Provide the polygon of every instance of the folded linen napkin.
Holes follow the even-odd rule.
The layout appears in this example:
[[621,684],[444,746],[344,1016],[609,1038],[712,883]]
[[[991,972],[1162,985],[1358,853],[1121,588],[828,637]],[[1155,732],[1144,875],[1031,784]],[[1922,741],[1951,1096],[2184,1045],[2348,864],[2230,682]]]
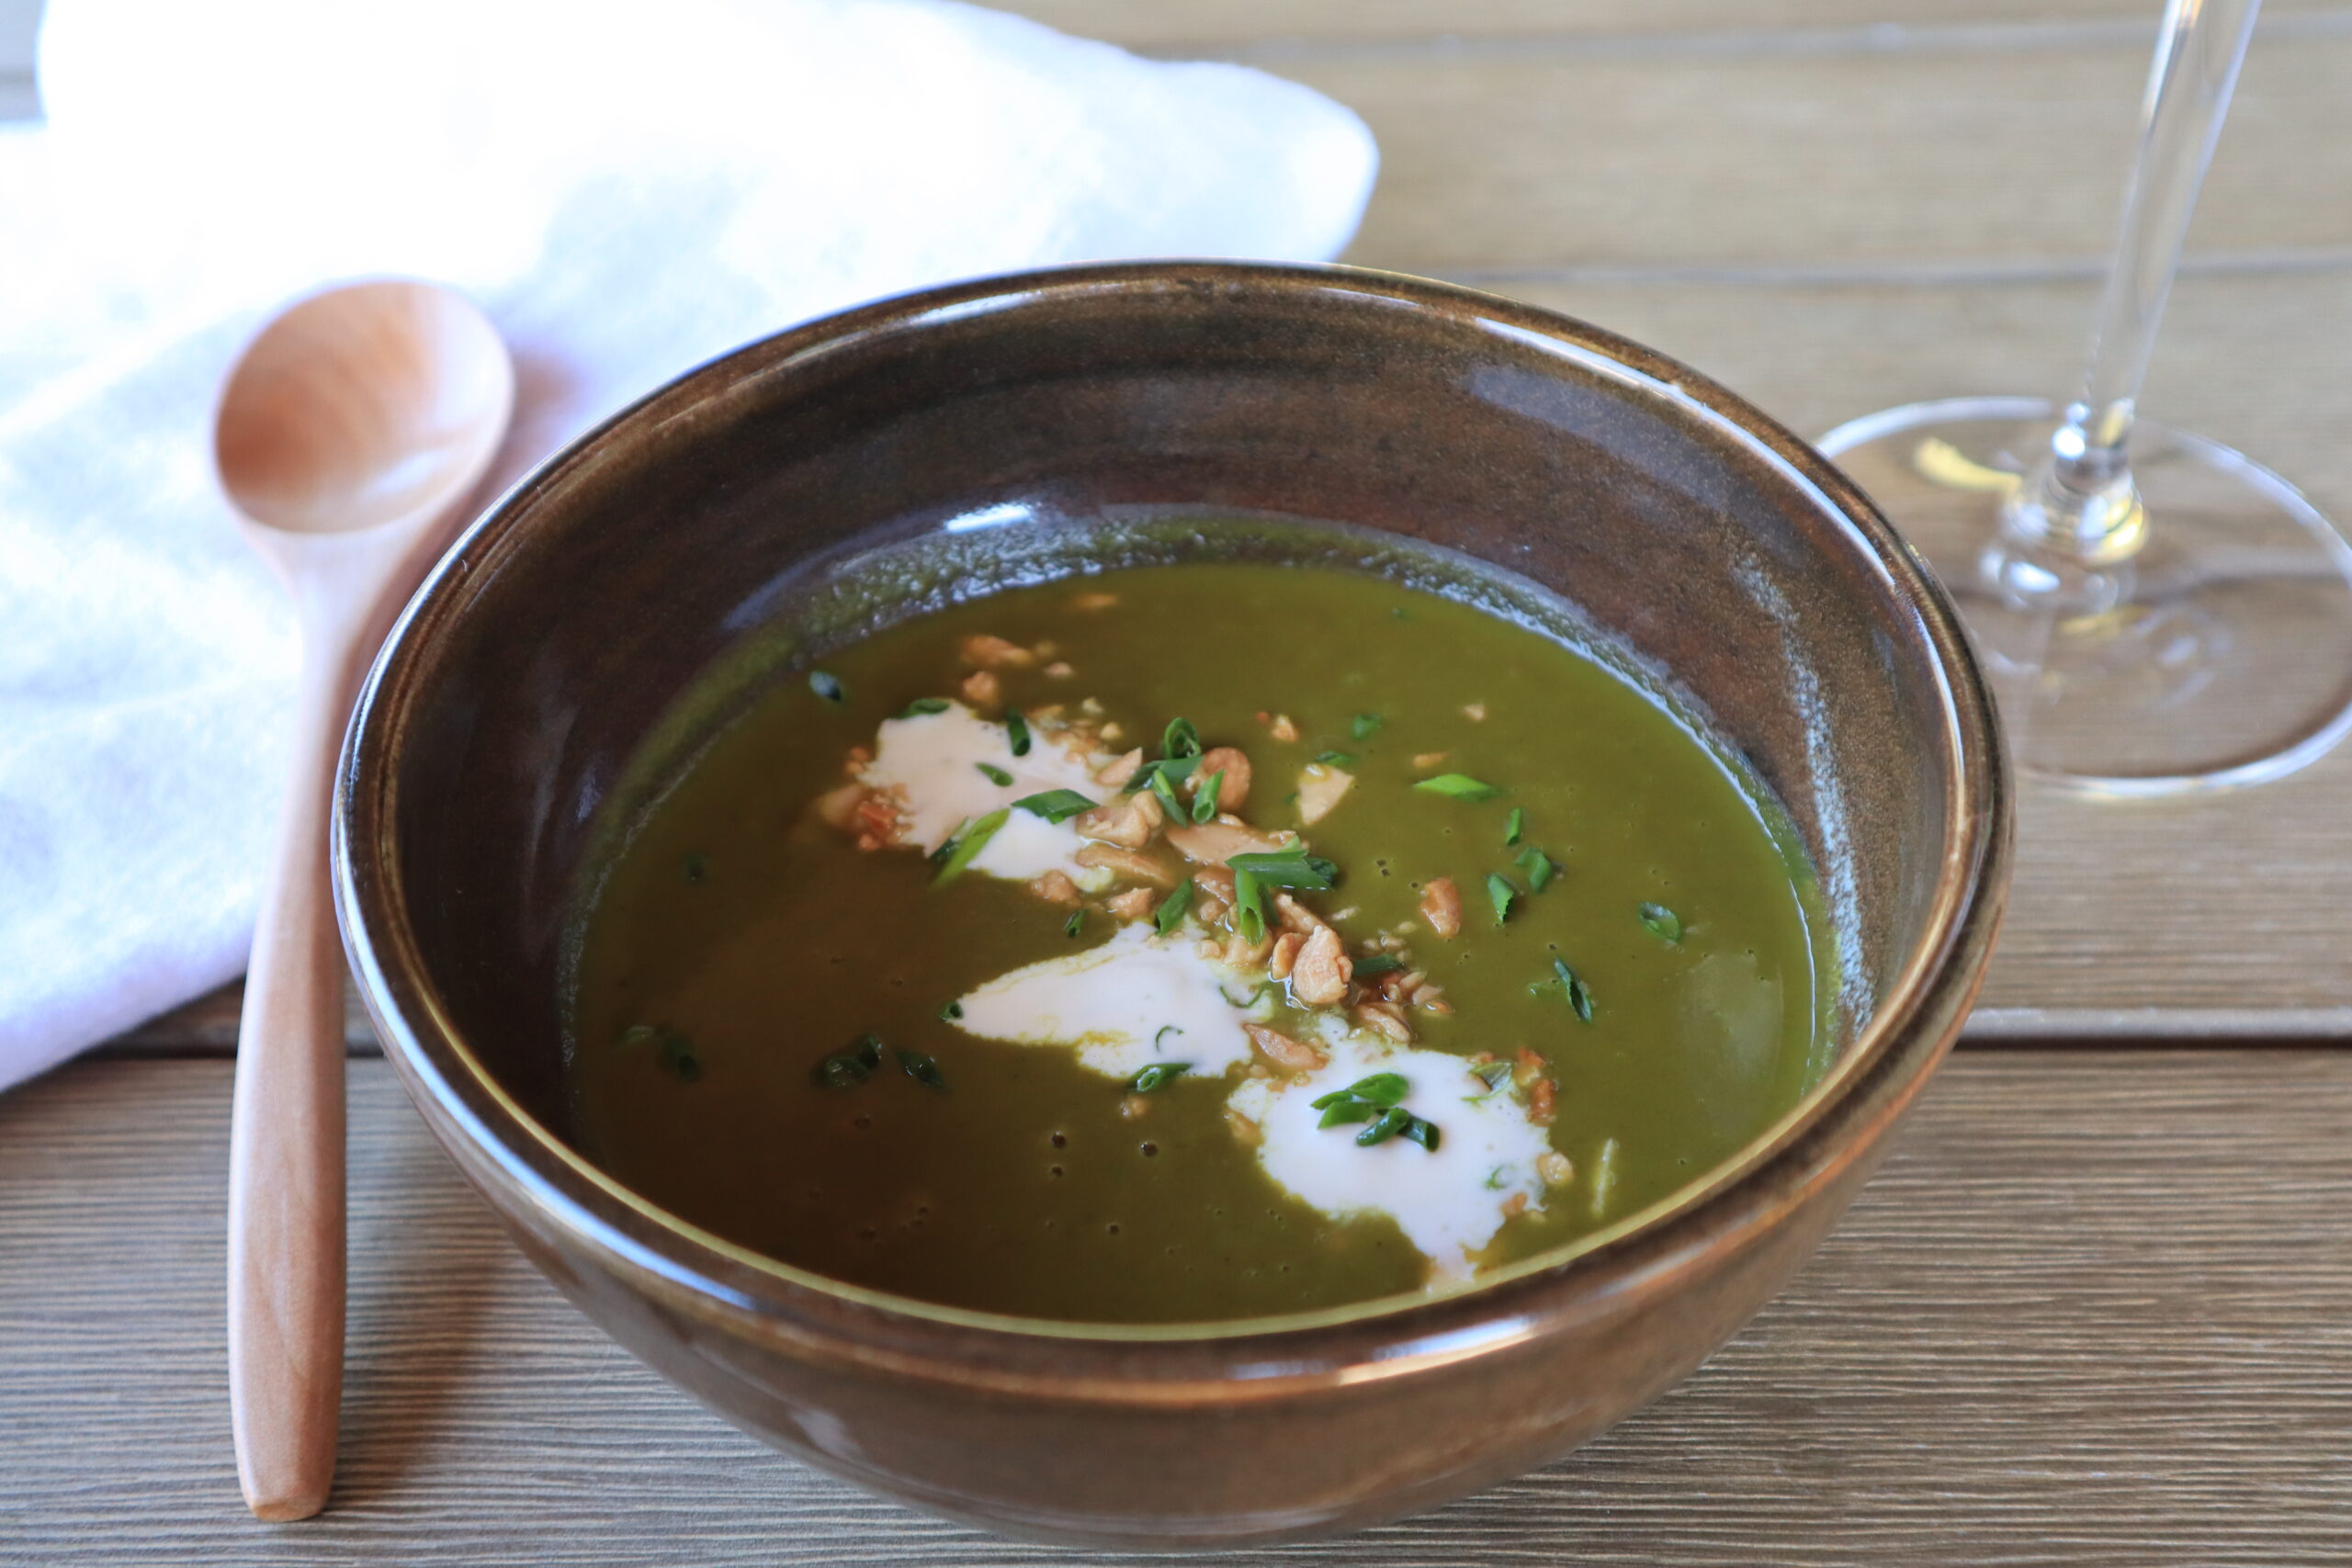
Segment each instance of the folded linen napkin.
[[309,0],[51,0],[40,60],[47,123],[0,134],[0,1087],[232,976],[242,969],[279,778],[296,649],[278,592],[237,539],[209,468],[209,415],[218,379],[266,310],[329,278],[392,272],[449,280],[470,291],[511,338],[520,370],[517,423],[485,496],[587,423],[677,371],[750,337],[865,299],[958,276],[1075,260],[1176,254],[1329,259],[1350,239],[1369,192],[1376,154],[1361,121],[1307,89],[1235,66],[1152,63],[1010,17],[938,0],[405,0],[398,6],[320,6]]

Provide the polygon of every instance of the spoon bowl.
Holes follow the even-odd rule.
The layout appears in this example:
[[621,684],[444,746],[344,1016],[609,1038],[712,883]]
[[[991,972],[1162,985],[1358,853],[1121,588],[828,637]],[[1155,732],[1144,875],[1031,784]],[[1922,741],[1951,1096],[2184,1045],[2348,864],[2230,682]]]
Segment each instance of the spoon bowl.
[[514,400],[513,365],[494,327],[462,296],[423,282],[373,281],[330,289],[302,300],[264,327],[229,375],[215,417],[217,474],[250,542],[287,582],[301,624],[304,660],[289,779],[246,977],[232,1106],[228,1300],[232,1407],[242,1490],[262,1519],[296,1519],[319,1512],[331,1487],[340,1399],[344,1321],[344,961],[328,891],[327,810],[335,759],[359,678],[399,606],[442,541],[439,527],[477,486],[504,436]]

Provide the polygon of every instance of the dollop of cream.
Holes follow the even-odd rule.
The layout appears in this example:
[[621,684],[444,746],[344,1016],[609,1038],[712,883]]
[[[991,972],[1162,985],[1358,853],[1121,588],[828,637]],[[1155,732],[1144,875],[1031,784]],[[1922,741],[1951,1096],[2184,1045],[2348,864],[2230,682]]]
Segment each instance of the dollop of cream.
[[[1032,795],[1068,788],[1099,804],[1107,793],[1093,779],[1088,757],[1036,732],[1026,756],[1013,756],[1008,727],[981,717],[966,705],[953,703],[942,711],[888,719],[877,729],[875,757],[858,774],[868,787],[896,793],[910,840],[930,854],[967,824]],[[969,864],[968,870],[1009,880],[1028,880],[1049,871],[1061,870],[1082,883],[1102,881],[1076,865],[1075,857],[1085,841],[1069,822],[1053,823],[1024,810],[1010,810],[1005,821]],[[1012,782],[1000,785],[980,770],[983,763],[1007,773]]]
[[958,1027],[978,1036],[1014,1043],[1074,1047],[1082,1065],[1107,1077],[1125,1078],[1155,1064],[1183,1062],[1197,1075],[1216,1076],[1249,1059],[1253,1049],[1241,1023],[1267,1016],[1272,1004],[1261,995],[1247,1008],[1234,1004],[1252,988],[1219,963],[1201,957],[1186,936],[1159,937],[1148,924],[1129,925],[1095,948],[1025,966],[996,978],[959,998]]
[[[1442,1277],[1464,1279],[1475,1271],[1473,1254],[1487,1247],[1513,1211],[1540,1205],[1546,1188],[1537,1164],[1551,1149],[1547,1130],[1529,1120],[1526,1108],[1508,1090],[1491,1093],[1459,1055],[1397,1046],[1333,1028],[1326,1037],[1329,1064],[1302,1079],[1249,1080],[1235,1092],[1229,1104],[1260,1126],[1259,1163],[1276,1182],[1332,1219],[1388,1214]],[[1320,1127],[1313,1100],[1376,1073],[1398,1073],[1410,1083],[1402,1105],[1439,1128],[1438,1148],[1433,1152],[1396,1136],[1367,1148],[1355,1144],[1362,1126]]]

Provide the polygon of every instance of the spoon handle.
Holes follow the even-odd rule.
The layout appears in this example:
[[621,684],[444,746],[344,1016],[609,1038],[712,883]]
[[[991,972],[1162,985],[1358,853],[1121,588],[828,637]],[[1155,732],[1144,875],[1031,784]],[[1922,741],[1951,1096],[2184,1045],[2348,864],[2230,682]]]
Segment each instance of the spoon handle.
[[351,684],[345,660],[313,644],[309,652],[289,778],[246,979],[234,1079],[228,1232],[228,1337],[232,1421],[242,1491],[254,1516],[270,1521],[306,1518],[323,1507],[334,1469],[342,1377],[345,1292],[343,954],[329,891],[328,803]]

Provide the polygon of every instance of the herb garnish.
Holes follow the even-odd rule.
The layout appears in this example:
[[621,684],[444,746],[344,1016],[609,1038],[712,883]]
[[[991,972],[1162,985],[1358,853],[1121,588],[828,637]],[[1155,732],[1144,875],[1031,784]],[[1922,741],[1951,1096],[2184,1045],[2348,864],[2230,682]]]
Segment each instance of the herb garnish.
[[1260,884],[1257,875],[1246,868],[1234,867],[1235,893],[1233,907],[1234,929],[1248,942],[1253,945],[1262,941],[1265,935],[1265,917]]
[[624,1048],[650,1043],[656,1046],[658,1065],[682,1082],[693,1083],[702,1076],[702,1067],[687,1036],[675,1029],[639,1024],[625,1029],[617,1043]]
[[893,1046],[892,1053],[905,1074],[919,1082],[944,1092],[946,1089],[943,1074],[933,1057]]
[[1396,1073],[1381,1073],[1363,1077],[1347,1088],[1326,1094],[1313,1101],[1310,1108],[1324,1111],[1317,1128],[1369,1122],[1354,1140],[1360,1146],[1371,1146],[1399,1135],[1432,1153],[1438,1148],[1440,1134],[1435,1125],[1403,1109],[1401,1103],[1409,1088],[1408,1080]]
[[1524,808],[1514,807],[1507,816],[1503,841],[1507,847],[1519,844],[1522,835],[1524,821]]
[[945,712],[952,705],[945,699],[932,697],[917,698],[910,703],[897,716],[902,719],[940,714]]
[[1006,724],[1010,750],[1017,758],[1026,756],[1031,750],[1032,737],[1030,728],[1019,709],[1010,709],[1007,714]]
[[1001,787],[1011,785],[1013,781],[1011,773],[994,765],[985,762],[978,762],[975,767],[992,783]]
[[1158,798],[1168,818],[1181,823],[1189,819],[1189,809],[1179,797],[1163,769],[1156,768],[1150,770],[1148,783],[1151,793]]
[[1502,926],[1506,921],[1512,904],[1519,895],[1518,887],[1498,874],[1489,874],[1486,878],[1486,888],[1495,914],[1497,927]]
[[964,1013],[959,1000],[952,999],[945,1003],[937,1010],[936,1017],[942,1021],[951,1022],[962,1020]]
[[1489,1093],[1498,1091],[1512,1079],[1514,1066],[1510,1061],[1498,1060],[1472,1067],[1472,1074],[1486,1085]]
[[1528,987],[1532,993],[1538,993],[1555,985],[1561,987],[1572,1010],[1581,1021],[1589,1023],[1592,1020],[1593,1008],[1589,990],[1565,960],[1555,955],[1553,964],[1556,979],[1540,982]]
[[821,699],[837,705],[844,702],[845,691],[842,682],[836,677],[823,671],[812,671],[808,677],[809,687]]
[[1418,791],[1437,794],[1467,803],[1474,803],[1493,798],[1505,793],[1500,789],[1462,773],[1449,773],[1419,781],[1411,787]]
[[1230,855],[1226,863],[1238,876],[1246,873],[1258,882],[1278,887],[1324,891],[1334,886],[1340,872],[1335,863],[1307,854],[1301,846],[1295,843],[1282,851],[1267,852],[1248,852]]
[[1128,1085],[1132,1092],[1142,1094],[1151,1094],[1191,1068],[1191,1063],[1177,1062],[1153,1064],[1136,1074]]
[[1529,847],[1514,862],[1528,876],[1532,891],[1540,892],[1562,872],[1563,868],[1538,847]]
[[839,1090],[850,1089],[865,1081],[880,1064],[881,1043],[877,1036],[868,1032],[855,1038],[841,1050],[822,1059],[811,1070],[811,1081],[819,1087]]
[[1148,787],[1158,789],[1184,783],[1191,775],[1197,765],[1197,757],[1159,759],[1141,764],[1122,787],[1122,793],[1132,794]]
[[1319,764],[1343,767],[1352,765],[1356,760],[1352,753],[1333,750],[1320,752],[1312,760]]
[[1070,789],[1056,789],[1023,797],[1012,803],[1012,807],[1041,818],[1049,823],[1057,824],[1095,807],[1096,803]]
[[933,886],[943,886],[958,878],[1008,819],[1010,808],[1000,808],[972,822],[954,842],[934,879]]
[[1350,728],[1351,739],[1360,742],[1368,739],[1380,728],[1385,721],[1380,716],[1368,713],[1359,713],[1351,717]]
[[684,881],[690,886],[699,886],[707,880],[707,857],[698,852],[690,853],[684,857],[681,869]]
[[1085,911],[1082,908],[1072,912],[1063,928],[1064,937],[1074,939],[1080,934]]
[[1645,902],[1639,906],[1639,918],[1645,928],[1669,944],[1679,945],[1682,939],[1684,927],[1675,912],[1658,904]]
[[1154,923],[1159,935],[1167,935],[1181,923],[1191,906],[1194,891],[1194,879],[1188,874],[1158,907],[1154,915]]
[[1165,1037],[1171,1033],[1180,1034],[1185,1032],[1179,1026],[1169,1025],[1162,1027],[1155,1032],[1153,1040],[1153,1049],[1156,1055],[1163,1050]]
[[1204,750],[1196,728],[1190,719],[1180,716],[1170,721],[1164,730],[1162,741],[1162,755],[1167,758],[1199,757]]
[[1226,770],[1219,769],[1195,787],[1190,816],[1194,824],[1205,824],[1213,820],[1217,811],[1220,790]]
[[1379,975],[1403,969],[1403,960],[1391,953],[1379,953],[1354,959],[1351,973],[1358,977]]

